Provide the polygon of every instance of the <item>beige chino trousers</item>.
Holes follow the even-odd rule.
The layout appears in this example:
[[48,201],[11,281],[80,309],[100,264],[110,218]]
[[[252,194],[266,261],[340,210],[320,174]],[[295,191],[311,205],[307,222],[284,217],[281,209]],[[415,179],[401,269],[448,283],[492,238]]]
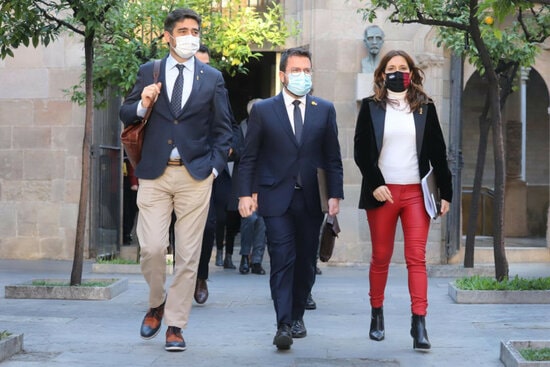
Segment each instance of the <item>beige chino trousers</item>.
[[[190,175],[185,166],[168,166],[162,176],[152,180],[140,179],[137,200],[139,213],[136,231],[140,245],[141,269],[150,290],[149,299],[149,307],[159,307],[166,299],[164,321],[167,326],[186,328],[191,310],[204,229],[207,217],[214,176],[213,174],[204,180],[197,180]],[[175,210],[177,218],[175,225],[175,252],[174,256],[175,266],[172,282],[166,293],[166,256],[169,243],[169,232],[172,210]]]

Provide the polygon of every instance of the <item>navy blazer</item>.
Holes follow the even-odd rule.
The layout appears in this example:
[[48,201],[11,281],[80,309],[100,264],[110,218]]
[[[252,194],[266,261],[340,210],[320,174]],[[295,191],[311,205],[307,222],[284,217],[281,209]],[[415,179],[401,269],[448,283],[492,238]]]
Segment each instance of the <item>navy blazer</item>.
[[[229,104],[223,76],[218,70],[195,59],[195,66],[193,86],[190,96],[177,117],[173,115],[169,107],[169,97],[166,92],[165,69],[167,57],[161,60],[160,74],[158,81],[162,83],[161,92],[154,106],[146,128],[141,160],[136,168],[135,173],[138,178],[155,179],[163,174],[173,148],[177,147],[184,164],[191,175],[198,180],[208,178],[214,167],[220,174],[226,166],[232,135]],[[120,117],[125,126],[139,122],[142,118],[137,115],[137,109],[143,88],[153,83],[153,62],[148,62],[140,67],[135,85],[120,108]]]
[[[378,161],[382,147],[386,111],[370,97],[362,100],[361,106],[356,125],[354,141],[354,159],[363,176],[359,204],[359,209],[368,209],[378,207],[385,203],[374,199],[373,192],[377,187],[386,184],[378,165]],[[419,177],[424,177],[428,172],[432,164],[442,199],[451,202],[452,198],[452,176],[447,164],[446,147],[435,106],[432,102],[422,106],[420,110],[413,112],[416,132],[416,142],[419,170]]]
[[255,103],[250,113],[244,151],[239,163],[239,196],[251,196],[253,192],[258,192],[258,214],[262,216],[278,216],[284,214],[290,206],[299,172],[301,178],[307,209],[311,213],[320,213],[321,209],[317,177],[317,167],[325,168],[327,178],[328,193],[330,198],[343,198],[343,172],[335,110],[333,103],[307,94],[301,142],[297,142],[287,113],[282,92],[276,96]]

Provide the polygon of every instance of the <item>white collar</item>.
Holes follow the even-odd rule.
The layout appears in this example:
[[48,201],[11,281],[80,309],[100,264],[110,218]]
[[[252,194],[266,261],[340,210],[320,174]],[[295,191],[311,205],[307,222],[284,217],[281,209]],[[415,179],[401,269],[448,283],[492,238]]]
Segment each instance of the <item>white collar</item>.
[[[167,70],[172,70],[170,69],[175,68],[177,64],[181,64],[170,54],[169,55],[166,62],[167,66]],[[185,68],[194,73],[195,61],[194,55],[182,64],[186,67]]]
[[284,89],[282,93],[283,95],[285,105],[288,106],[292,105],[292,103],[296,100],[300,100],[300,101],[305,107],[306,101],[306,95],[303,96],[298,98],[295,98],[292,96]]

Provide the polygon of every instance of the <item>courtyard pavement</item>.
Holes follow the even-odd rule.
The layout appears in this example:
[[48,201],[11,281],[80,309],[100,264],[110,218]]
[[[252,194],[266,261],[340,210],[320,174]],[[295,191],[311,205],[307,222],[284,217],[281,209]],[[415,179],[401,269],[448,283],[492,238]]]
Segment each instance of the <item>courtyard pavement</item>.
[[[427,328],[432,346],[430,353],[413,352],[410,334],[410,310],[405,265],[392,265],[386,293],[385,310],[386,339],[380,343],[369,340],[370,307],[368,301],[368,266],[335,266],[320,264],[323,274],[318,277],[312,293],[318,308],[307,312],[304,319],[308,332],[307,338],[295,340],[290,351],[278,352],[271,342],[276,328],[267,275],[240,275],[237,270],[225,270],[212,264],[209,284],[210,296],[205,305],[194,304],[188,328],[182,331],[188,347],[182,354],[163,351],[165,327],[156,338],[148,341],[139,338],[139,327],[147,307],[147,286],[140,274],[93,274],[90,261],[85,263],[83,278],[119,277],[128,279],[129,289],[108,301],[46,300],[34,299],[4,299],[4,286],[28,281],[37,278],[70,278],[71,261],[44,261],[0,260],[0,331],[7,330],[15,334],[24,334],[24,351],[1,363],[2,367],[112,366],[121,367],[169,366],[272,367],[357,367],[361,366],[390,367],[502,366],[499,357],[500,340],[550,340],[550,306],[533,304],[455,304],[448,294],[448,283],[454,279],[450,277],[430,277]],[[510,264],[510,276],[534,277],[550,276],[550,264]]]

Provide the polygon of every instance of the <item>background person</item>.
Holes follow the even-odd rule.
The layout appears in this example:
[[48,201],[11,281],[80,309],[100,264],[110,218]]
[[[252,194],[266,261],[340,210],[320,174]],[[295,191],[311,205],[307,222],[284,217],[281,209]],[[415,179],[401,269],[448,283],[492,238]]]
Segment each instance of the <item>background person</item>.
[[[266,246],[266,230],[263,217],[254,212],[249,217],[241,218],[240,225],[240,231],[241,235],[240,244],[240,250],[241,260],[239,270],[240,274],[247,274],[251,272],[254,274],[263,275],[266,273],[262,265],[263,258]],[[238,210],[238,174],[239,160],[235,160],[233,172],[233,197],[230,202],[230,207],[234,210]],[[239,140],[241,143],[238,149],[241,155],[244,148],[244,141],[248,128],[248,118],[244,118],[239,125]],[[261,98],[256,98],[249,101],[247,105],[247,112],[249,116],[252,108],[255,103],[262,100]]]
[[354,153],[355,161],[363,176],[359,204],[359,208],[366,209],[372,243],[372,255],[369,272],[371,313],[370,339],[382,341],[385,336],[383,312],[384,293],[388,275],[388,271],[393,251],[397,221],[401,220],[404,237],[405,258],[407,266],[412,318],[411,334],[414,349],[427,350],[431,347],[425,327],[425,317],[428,305],[427,296],[426,246],[429,229],[430,219],[425,210],[420,180],[433,167],[442,199],[441,216],[448,212],[452,196],[451,174],[447,166],[446,146],[434,104],[422,89],[423,73],[405,51],[393,50],[384,56],[374,74],[374,96],[363,99],[357,121],[354,142]]
[[[227,205],[227,198],[231,185],[231,176],[227,163],[223,170],[214,181],[206,225],[205,226],[203,237],[194,295],[195,301],[199,304],[204,304],[207,300],[209,296],[207,281],[209,277],[209,265],[215,240],[217,235],[217,223],[222,223],[222,231],[225,227],[225,222],[224,218]],[[198,60],[206,64],[210,64],[210,52],[206,45],[201,45],[195,55]],[[229,157],[229,160],[235,160],[235,134],[238,127],[235,122],[230,104],[229,107],[233,130],[233,135]]]

